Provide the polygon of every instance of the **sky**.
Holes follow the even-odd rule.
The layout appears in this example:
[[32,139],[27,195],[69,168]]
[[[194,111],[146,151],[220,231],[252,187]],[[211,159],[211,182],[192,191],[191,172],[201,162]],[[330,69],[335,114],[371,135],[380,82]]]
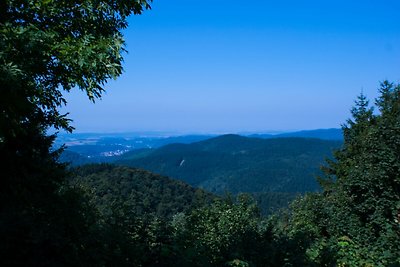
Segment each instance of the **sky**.
[[128,54],[124,55],[124,73],[116,80],[108,83],[103,98],[92,105],[83,92],[76,90],[66,96],[69,105],[62,110],[70,112],[76,132],[133,132],[150,131],[183,133],[211,133],[276,132],[325,128],[339,128],[350,116],[350,110],[356,97],[362,92],[373,100],[378,94],[379,82],[386,79],[398,83],[400,79],[400,0],[309,1],[289,0],[272,1],[262,0],[247,1],[227,0],[153,0],[152,9],[139,16],[129,18],[129,27],[124,32]]

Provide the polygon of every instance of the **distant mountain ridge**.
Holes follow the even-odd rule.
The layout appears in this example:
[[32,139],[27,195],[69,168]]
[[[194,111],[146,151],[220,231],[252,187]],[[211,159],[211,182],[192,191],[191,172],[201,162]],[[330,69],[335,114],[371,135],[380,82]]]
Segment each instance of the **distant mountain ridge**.
[[[115,136],[109,134],[105,135],[100,133],[96,135],[97,134],[64,134],[59,136],[55,145],[55,149],[64,145],[66,146],[64,156],[60,159],[64,162],[72,162],[72,165],[80,165],[86,162],[111,162],[118,156],[126,152],[134,150],[153,148],[157,148],[172,143],[191,143],[208,139],[215,136],[213,135],[192,135],[163,137],[150,137],[130,136],[127,134],[115,134]],[[77,153],[82,157],[82,159],[78,159]]]
[[142,168],[160,174],[182,180],[194,186],[198,186],[215,193],[223,193],[227,191],[234,193],[245,192],[265,192],[269,191],[280,192],[299,192],[314,191],[320,189],[314,177],[320,173],[319,168],[324,162],[324,158],[332,156],[332,150],[339,148],[343,142],[310,138],[272,138],[266,139],[245,137],[237,135],[229,134],[190,144],[171,144],[154,150],[142,151],[141,155],[134,151],[122,155],[116,163],[129,166]]
[[[147,137],[139,136],[132,136],[126,133],[124,134],[100,134],[90,133],[92,134],[73,134],[69,135],[65,134],[61,135],[57,142],[57,147],[65,143],[67,147],[60,159],[61,162],[69,162],[74,166],[82,165],[88,163],[113,162],[121,155],[129,151],[129,155],[148,153],[142,151],[147,151],[149,148],[156,149],[169,144],[189,144],[217,137],[216,135],[197,135],[175,136],[151,136]],[[243,135],[247,137],[267,139],[276,138],[298,137],[305,138],[316,138],[324,140],[343,140],[342,129],[318,129],[316,130],[310,130],[277,134],[259,134]]]
[[266,138],[280,138],[293,137],[312,138],[316,138],[326,140],[343,140],[343,133],[342,129],[336,128],[329,128],[331,129],[326,129],[306,130],[277,134],[255,134],[249,135],[249,137]]

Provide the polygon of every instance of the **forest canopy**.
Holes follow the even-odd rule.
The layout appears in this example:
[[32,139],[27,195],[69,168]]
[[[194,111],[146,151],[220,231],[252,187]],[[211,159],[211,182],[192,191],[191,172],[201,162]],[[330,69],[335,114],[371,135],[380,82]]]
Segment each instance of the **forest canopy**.
[[[400,266],[400,85],[384,81],[380,87],[380,95],[375,103],[376,112],[370,107],[366,97],[361,94],[352,110],[352,117],[344,126],[344,144],[323,169],[325,174],[319,179],[324,192],[308,194],[295,200],[290,210],[266,219],[262,218],[255,203],[246,195],[216,201],[207,205],[212,196],[184,185],[140,171],[106,165],[82,167],[73,173],[58,161],[60,150],[51,150],[55,136],[46,134],[50,127],[72,131],[67,115],[60,113],[59,108],[66,103],[61,92],[76,89],[84,90],[92,101],[103,94],[105,82],[121,75],[124,46],[122,31],[127,25],[127,17],[132,14],[140,14],[151,6],[147,0],[28,1],[5,0],[0,2],[0,160],[2,167],[0,186],[0,266],[342,266]],[[137,175],[155,178],[142,187],[154,192],[169,192],[162,206],[152,205],[158,194],[138,202],[140,210],[150,209],[150,215],[134,212],[135,200],[126,196],[140,194],[139,190],[125,191],[126,195],[113,195],[125,189],[122,182],[132,186],[131,178],[140,179]],[[188,199],[177,204],[172,198],[174,190],[183,194]],[[109,176],[109,170],[117,170]],[[73,179],[80,176],[80,182]],[[189,198],[198,197],[198,201]]]

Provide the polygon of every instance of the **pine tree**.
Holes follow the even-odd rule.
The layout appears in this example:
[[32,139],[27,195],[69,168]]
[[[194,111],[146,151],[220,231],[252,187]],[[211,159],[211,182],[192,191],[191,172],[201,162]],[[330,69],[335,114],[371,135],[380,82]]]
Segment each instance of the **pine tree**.
[[[385,81],[381,83],[380,96],[375,102],[380,113],[374,114],[373,109],[368,106],[368,101],[364,95],[359,96],[355,106],[352,110],[353,119],[349,120],[343,127],[345,138],[343,147],[335,153],[335,159],[329,162],[328,166],[324,168],[326,175],[321,180],[324,189],[324,193],[310,196],[298,201],[294,205],[294,214],[292,220],[293,233],[303,232],[308,233],[310,242],[307,252],[309,262],[319,265],[326,264],[337,264],[343,266],[395,266],[400,265],[400,227],[399,219],[400,199],[400,86]],[[319,214],[313,221],[311,214]]]

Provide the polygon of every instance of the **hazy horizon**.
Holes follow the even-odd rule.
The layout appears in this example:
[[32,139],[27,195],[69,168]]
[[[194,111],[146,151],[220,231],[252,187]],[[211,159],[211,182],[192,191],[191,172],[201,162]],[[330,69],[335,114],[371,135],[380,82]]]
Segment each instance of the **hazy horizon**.
[[[139,131],[122,131],[118,132],[112,131],[85,132],[76,130],[71,133],[73,135],[98,135],[117,136],[130,135],[152,137],[157,137],[164,136],[166,137],[171,136],[202,135],[220,135],[231,134],[244,135],[265,134],[276,135],[288,133],[292,133],[306,131],[329,130],[335,130],[341,128],[320,128],[316,129],[305,129],[283,130],[279,130],[253,131],[223,132],[190,132],[168,131],[145,131],[147,130]],[[61,131],[57,134],[62,135],[70,135],[70,133]]]

